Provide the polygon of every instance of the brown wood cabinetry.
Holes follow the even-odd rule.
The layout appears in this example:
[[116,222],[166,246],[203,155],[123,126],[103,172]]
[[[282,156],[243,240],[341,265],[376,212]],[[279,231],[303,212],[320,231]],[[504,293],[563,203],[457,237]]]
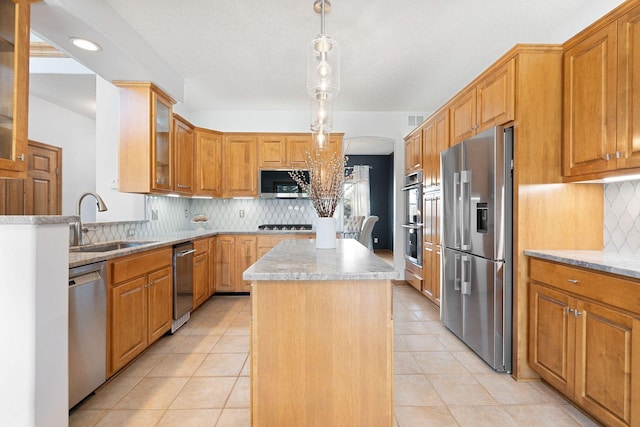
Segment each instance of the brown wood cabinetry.
[[223,187],[224,197],[256,197],[258,193],[257,188],[258,183],[257,174],[256,145],[258,137],[254,134],[225,134],[224,139],[224,149],[223,153],[224,163],[224,174]]
[[242,273],[257,260],[257,239],[255,235],[220,235],[216,237],[217,241],[216,246],[216,292],[250,292],[250,282],[242,280]]
[[449,110],[445,109],[428,118],[421,127],[422,131],[423,161],[423,177],[425,186],[440,186],[440,153],[449,147]]
[[179,194],[190,195],[194,194],[194,175],[195,153],[195,133],[193,125],[175,113],[173,117],[174,143],[174,153],[175,181],[174,192]]
[[258,137],[258,165],[260,169],[287,169],[291,168],[300,169],[306,169],[305,153],[312,151],[311,134],[263,134]]
[[26,0],[0,0],[0,53],[0,128],[0,178],[26,178],[27,171],[28,103],[30,23],[30,2]]
[[283,240],[288,239],[313,239],[315,236],[311,233],[307,234],[279,234],[257,235],[257,256],[256,260],[259,259],[272,249],[279,243]]
[[175,168],[174,163],[172,106],[175,102],[167,95],[151,83],[131,82],[114,82],[120,89],[120,130],[119,153],[119,191],[138,193],[169,193],[175,191]]
[[213,295],[216,291],[216,276],[217,268],[216,247],[216,243],[217,239],[215,236],[208,239],[209,249],[209,273],[208,294],[209,296]]
[[171,329],[172,315],[172,248],[162,248],[111,260],[108,264],[109,289],[108,300],[109,306],[108,341],[108,363],[107,370],[109,377],[132,360],[152,343]]
[[223,158],[223,135],[219,132],[196,127],[195,132],[196,139],[195,182],[195,195],[215,197],[221,197],[223,193],[222,182]]
[[405,148],[404,152],[405,156],[405,174],[411,173],[422,168],[423,155],[422,150],[422,136],[420,128],[409,134],[405,139]]
[[[305,134],[303,135],[290,135],[286,137],[286,142],[289,154],[289,167],[297,169],[307,169],[306,158],[306,153],[312,151],[312,139],[310,134]],[[341,146],[341,139],[340,141],[340,148]]]
[[514,119],[515,115],[515,60],[511,59],[503,64],[493,67],[478,80],[455,97],[449,105],[451,137],[451,145],[456,144],[490,127],[506,123]]
[[194,309],[199,306],[208,299],[210,295],[209,291],[210,279],[209,239],[201,239],[193,242],[195,251],[193,259],[193,305]]
[[422,293],[423,285],[423,269],[412,263],[405,260],[405,280],[418,291]]
[[440,289],[442,246],[441,248],[440,234],[441,197],[439,193],[427,193],[425,196],[423,209],[424,231],[423,262],[423,279],[421,292],[437,305],[440,306]]
[[630,173],[630,169],[640,168],[640,142],[637,137],[640,127],[640,116],[636,113],[640,108],[640,91],[638,87],[640,56],[640,6],[635,2],[627,2],[615,11],[565,43],[564,64],[564,134],[563,139],[564,161],[564,174],[569,181],[599,178]]
[[637,304],[640,299],[640,282],[620,277],[547,261],[531,258],[530,262],[529,313],[529,357],[531,365],[543,379],[606,425],[615,426],[640,425],[640,420],[640,327],[640,311]]

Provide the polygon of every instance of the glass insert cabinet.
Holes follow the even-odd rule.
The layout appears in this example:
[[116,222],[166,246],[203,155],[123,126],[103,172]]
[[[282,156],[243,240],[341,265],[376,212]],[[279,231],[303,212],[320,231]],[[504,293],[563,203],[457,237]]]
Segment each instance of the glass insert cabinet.
[[7,178],[22,178],[26,176],[27,124],[28,115],[29,39],[30,2],[26,0],[0,0],[0,177]]

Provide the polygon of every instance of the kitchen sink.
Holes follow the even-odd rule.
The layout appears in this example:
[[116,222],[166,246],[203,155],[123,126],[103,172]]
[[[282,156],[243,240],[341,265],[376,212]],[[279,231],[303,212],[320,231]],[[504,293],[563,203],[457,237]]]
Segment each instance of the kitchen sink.
[[153,241],[112,241],[114,242],[109,242],[92,244],[80,246],[71,246],[69,249],[70,252],[83,252],[81,253],[90,252],[90,253],[97,252],[106,252],[129,248],[147,244],[155,242]]

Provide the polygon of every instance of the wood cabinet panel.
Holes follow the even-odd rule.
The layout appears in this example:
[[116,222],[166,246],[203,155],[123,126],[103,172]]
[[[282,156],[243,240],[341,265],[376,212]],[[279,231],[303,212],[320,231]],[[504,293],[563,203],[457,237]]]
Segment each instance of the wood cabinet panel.
[[223,158],[223,138],[221,133],[200,128],[196,128],[195,132],[196,136],[196,179],[195,195],[221,197],[223,193],[222,182]]
[[609,170],[614,164],[608,161],[615,156],[616,126],[617,49],[616,34],[616,24],[612,23],[564,52],[564,174],[569,175],[579,175]]
[[216,266],[216,291],[223,292],[233,292],[235,289],[234,282],[235,260],[235,239],[233,235],[219,235],[216,239],[216,257],[217,261]]
[[289,163],[287,157],[286,141],[284,135],[270,135],[268,136],[260,136],[258,139],[258,167],[266,169],[276,169],[288,167]]
[[0,43],[3,53],[0,57],[0,110],[4,116],[0,126],[0,178],[26,178],[27,172],[28,104],[30,25],[30,2],[26,0],[10,0],[4,2],[0,24]]
[[109,359],[111,368],[109,372],[114,373],[132,360],[138,354],[148,346],[147,325],[147,295],[146,290],[147,282],[146,277],[141,277],[125,282],[111,290],[110,331],[110,355]]
[[240,292],[249,292],[251,289],[251,281],[242,280],[242,273],[254,263],[257,261],[257,243],[255,235],[238,235],[234,238],[236,239],[235,250],[235,291]]
[[127,257],[123,257],[115,260],[110,264],[111,270],[111,277],[112,283],[118,283],[128,279],[142,275],[149,272],[163,267],[167,265],[172,265],[173,254],[171,248],[160,248],[162,249],[146,251],[133,255]]
[[152,149],[151,187],[152,191],[163,193],[174,191],[175,185],[175,157],[173,134],[172,106],[173,102],[156,91],[151,90],[151,139]]
[[193,303],[195,309],[208,299],[210,295],[209,292],[209,242],[207,238],[192,242],[196,251],[193,261],[193,279],[194,283],[193,298]]
[[422,149],[422,134],[419,129],[405,138],[405,174],[408,174],[418,170],[422,169],[423,156]]
[[306,158],[306,153],[312,151],[312,139],[310,134],[305,135],[293,136],[286,136],[286,142],[289,152],[289,162],[291,167],[297,169],[307,169]]
[[151,344],[164,335],[171,328],[172,322],[172,281],[173,275],[172,268],[170,266],[152,273],[148,275],[148,344]]
[[225,135],[224,160],[224,191],[225,197],[257,197],[257,172],[256,149],[256,136],[248,134],[242,134],[240,135]]
[[477,132],[480,132],[491,127],[513,120],[515,116],[515,60],[512,59],[502,66],[496,69],[488,76],[479,82],[477,86]]
[[451,132],[451,145],[454,145],[470,137],[475,133],[476,127],[476,90],[474,86],[473,88],[466,91],[456,96],[449,107]]
[[208,294],[209,296],[213,295],[216,291],[216,285],[217,263],[217,251],[216,247],[217,237],[210,237],[208,243],[209,241],[209,273]]
[[179,194],[190,195],[194,194],[194,175],[195,153],[195,134],[193,126],[188,122],[178,115],[173,115],[174,121],[173,125],[174,133],[174,145],[175,159],[174,163],[175,169],[175,184],[174,191]]

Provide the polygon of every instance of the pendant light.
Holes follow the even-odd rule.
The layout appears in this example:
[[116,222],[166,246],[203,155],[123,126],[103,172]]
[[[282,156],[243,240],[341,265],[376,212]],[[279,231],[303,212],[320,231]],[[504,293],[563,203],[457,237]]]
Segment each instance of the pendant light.
[[314,149],[325,150],[328,146],[330,134],[332,129],[333,99],[340,92],[340,46],[337,42],[325,33],[325,13],[329,13],[331,5],[328,0],[314,0],[314,10],[321,15],[321,23],[320,34],[311,41],[308,51],[307,60],[307,92],[311,99],[311,113],[310,128],[312,133]]

